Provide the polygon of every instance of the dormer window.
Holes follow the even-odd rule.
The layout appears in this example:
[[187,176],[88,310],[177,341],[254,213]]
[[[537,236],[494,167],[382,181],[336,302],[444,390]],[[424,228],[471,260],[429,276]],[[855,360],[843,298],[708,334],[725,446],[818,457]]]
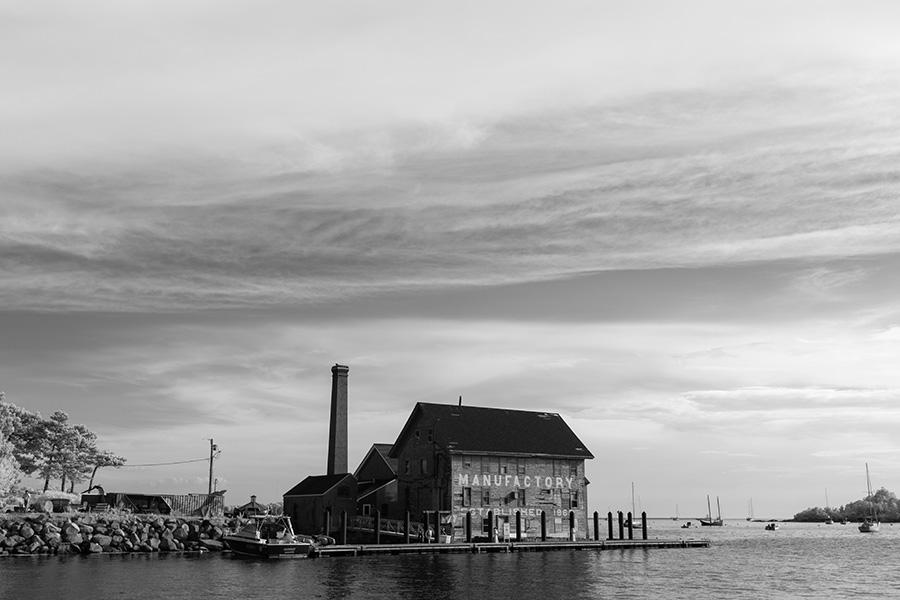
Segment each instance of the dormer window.
[[434,439],[433,431],[432,427],[427,430],[427,441],[428,443],[432,443]]

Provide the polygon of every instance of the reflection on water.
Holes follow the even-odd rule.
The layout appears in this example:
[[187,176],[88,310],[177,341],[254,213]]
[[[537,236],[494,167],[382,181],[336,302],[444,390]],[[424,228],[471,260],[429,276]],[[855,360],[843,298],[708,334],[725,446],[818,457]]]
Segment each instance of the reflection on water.
[[[532,598],[692,599],[697,598],[779,599],[798,598],[895,598],[900,587],[900,570],[893,559],[900,544],[900,527],[884,526],[879,534],[865,535],[848,526],[785,523],[778,532],[763,531],[762,524],[736,522],[720,528],[690,534],[711,539],[710,549],[669,549],[492,554],[416,555],[269,561],[237,558],[226,555],[98,555],[86,557],[8,557],[0,559],[0,599],[36,599],[101,600],[121,598],[149,600],[202,599],[342,598],[435,600],[490,597],[498,600]],[[685,536],[676,523],[652,524],[650,537],[673,539]]]

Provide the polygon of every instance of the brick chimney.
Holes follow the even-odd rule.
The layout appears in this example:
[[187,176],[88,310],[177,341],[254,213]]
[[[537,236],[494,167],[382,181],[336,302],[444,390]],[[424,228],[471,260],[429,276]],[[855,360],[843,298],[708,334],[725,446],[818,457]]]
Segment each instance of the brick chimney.
[[327,466],[327,475],[348,473],[348,406],[347,383],[349,367],[337,364],[332,369],[332,387],[330,425]]

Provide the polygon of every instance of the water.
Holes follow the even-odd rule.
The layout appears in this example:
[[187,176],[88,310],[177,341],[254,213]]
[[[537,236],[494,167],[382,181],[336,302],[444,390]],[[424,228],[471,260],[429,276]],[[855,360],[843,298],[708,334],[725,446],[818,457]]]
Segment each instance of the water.
[[85,557],[8,557],[0,559],[0,600],[26,600],[37,599],[98,600],[139,598],[143,600],[210,599],[340,598],[441,600],[467,597],[518,600],[525,598],[694,599],[897,598],[900,594],[900,526],[883,525],[879,534],[860,534],[855,525],[783,523],[779,531],[764,531],[763,524],[731,520],[725,527],[683,530],[673,521],[651,521],[649,538],[674,539],[699,537],[711,539],[710,549],[665,549],[613,551],[563,551],[542,553],[422,555],[263,561],[218,554],[188,555],[97,555]]

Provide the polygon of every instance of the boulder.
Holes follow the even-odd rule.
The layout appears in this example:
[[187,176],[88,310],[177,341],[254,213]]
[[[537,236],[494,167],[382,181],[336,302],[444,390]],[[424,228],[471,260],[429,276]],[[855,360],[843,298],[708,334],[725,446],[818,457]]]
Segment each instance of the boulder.
[[25,523],[20,527],[19,532],[20,536],[26,539],[30,538],[35,535],[35,531],[29,524]]
[[100,534],[94,534],[91,538],[91,543],[99,545],[105,551],[111,546],[113,539],[111,536]]
[[224,550],[224,543],[220,541],[216,540],[206,539],[199,542],[200,546],[210,551],[214,551],[219,552]]
[[91,543],[85,544],[86,548],[84,547],[85,553],[91,553],[89,554],[99,553],[103,553],[103,547],[98,544],[93,542],[89,542]]
[[178,542],[172,538],[164,538],[160,543],[159,547],[160,551],[165,552],[179,551]]

